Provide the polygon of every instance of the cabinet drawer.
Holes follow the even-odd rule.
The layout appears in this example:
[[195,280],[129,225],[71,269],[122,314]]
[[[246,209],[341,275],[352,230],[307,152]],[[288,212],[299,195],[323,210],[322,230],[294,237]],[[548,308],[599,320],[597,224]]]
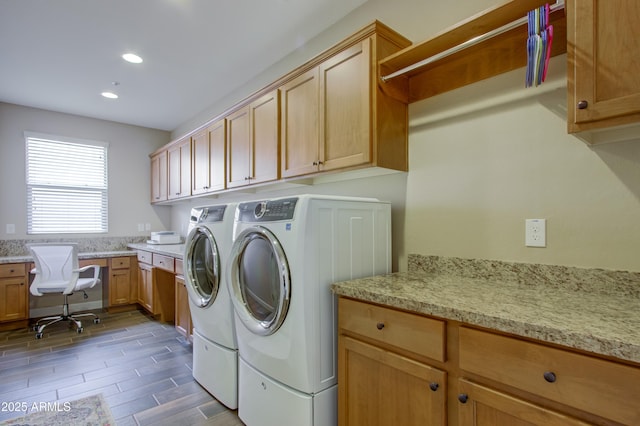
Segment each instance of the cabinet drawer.
[[378,342],[393,346],[402,349],[439,361],[445,361],[445,321],[433,319],[418,315],[347,299],[339,298],[339,328],[373,339]]
[[174,258],[172,257],[153,253],[152,262],[153,266],[166,270],[173,273],[174,271]]
[[13,277],[23,277],[25,274],[25,263],[15,263],[13,264],[0,264],[0,278]]
[[111,268],[114,269],[126,269],[130,267],[130,257],[126,256],[128,257],[116,257],[111,259]]
[[625,424],[640,424],[640,411],[631,399],[640,393],[640,368],[620,364],[539,344],[468,328],[462,327],[459,334],[460,368],[464,370],[584,411]]
[[138,250],[137,254],[137,258],[139,262],[150,264],[152,264],[152,254],[153,253],[144,251]]

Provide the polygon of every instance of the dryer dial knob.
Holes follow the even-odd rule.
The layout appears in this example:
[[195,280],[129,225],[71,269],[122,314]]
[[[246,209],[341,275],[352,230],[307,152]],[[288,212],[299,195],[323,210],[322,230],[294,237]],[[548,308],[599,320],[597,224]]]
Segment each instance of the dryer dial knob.
[[267,203],[266,201],[262,201],[256,205],[254,212],[254,216],[258,219],[263,217],[267,209]]

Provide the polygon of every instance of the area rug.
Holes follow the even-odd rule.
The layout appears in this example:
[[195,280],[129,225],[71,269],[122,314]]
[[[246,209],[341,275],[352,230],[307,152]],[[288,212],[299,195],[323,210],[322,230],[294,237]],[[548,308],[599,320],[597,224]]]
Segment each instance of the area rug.
[[8,425],[15,426],[115,426],[116,424],[111,413],[108,405],[101,394],[99,394],[77,400],[68,402],[63,402],[21,403],[21,409],[26,408],[29,413],[25,416],[0,422],[0,426]]

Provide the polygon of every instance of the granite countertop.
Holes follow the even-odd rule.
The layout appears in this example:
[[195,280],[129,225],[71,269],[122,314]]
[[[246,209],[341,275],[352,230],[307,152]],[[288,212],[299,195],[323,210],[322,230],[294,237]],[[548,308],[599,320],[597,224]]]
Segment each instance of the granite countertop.
[[635,292],[612,290],[609,283],[607,291],[586,291],[573,285],[548,285],[540,282],[528,283],[503,277],[470,277],[455,271],[414,271],[357,279],[333,284],[332,290],[338,295],[479,326],[599,354],[640,363],[640,299]]
[[[131,256],[135,254],[130,250],[120,250],[116,251],[110,251],[82,252],[77,255],[80,260],[86,259],[105,258],[125,256]],[[22,263],[31,262],[33,259],[31,255],[22,255],[20,256],[4,256],[0,257],[0,264],[15,263]]]
[[158,244],[136,243],[127,244],[129,248],[135,250],[142,250],[165,255],[180,259],[184,258],[183,257],[183,253],[185,248],[185,244]]

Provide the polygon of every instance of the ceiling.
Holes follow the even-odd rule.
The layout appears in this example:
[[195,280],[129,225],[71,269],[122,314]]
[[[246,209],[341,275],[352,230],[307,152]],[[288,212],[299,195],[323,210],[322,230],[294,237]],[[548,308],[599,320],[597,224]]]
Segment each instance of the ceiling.
[[[173,130],[246,82],[346,15],[367,0],[0,0],[0,101],[164,130]],[[143,57],[143,64],[132,64],[124,61],[120,56],[129,51]],[[100,96],[103,91],[114,91],[120,98],[108,99]]]

